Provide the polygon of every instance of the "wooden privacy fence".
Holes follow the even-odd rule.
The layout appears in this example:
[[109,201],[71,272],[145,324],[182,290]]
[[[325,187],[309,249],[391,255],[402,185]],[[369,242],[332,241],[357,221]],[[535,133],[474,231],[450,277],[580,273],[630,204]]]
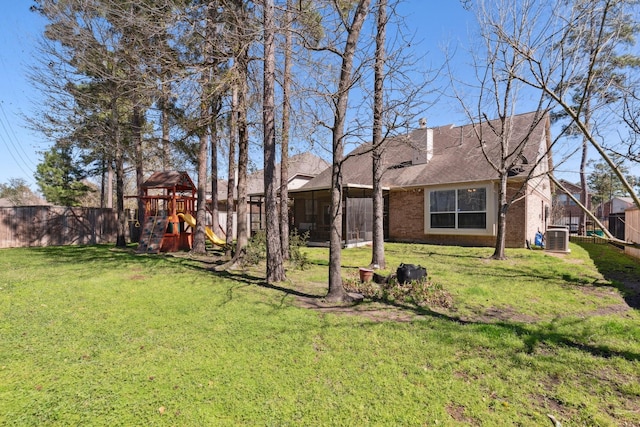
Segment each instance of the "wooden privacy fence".
[[0,207],[0,248],[84,244],[115,243],[117,234],[117,222],[116,213],[114,209],[98,208],[43,206],[27,206],[23,207]]
[[[629,209],[625,211],[625,240],[633,242],[640,243],[640,210],[636,209]],[[640,249],[635,248],[631,247],[625,247],[625,253],[635,257],[640,258]]]

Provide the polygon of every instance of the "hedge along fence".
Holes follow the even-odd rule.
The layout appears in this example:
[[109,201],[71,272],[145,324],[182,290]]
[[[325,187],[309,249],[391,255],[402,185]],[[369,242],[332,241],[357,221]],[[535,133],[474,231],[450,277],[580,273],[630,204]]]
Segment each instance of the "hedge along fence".
[[86,244],[115,243],[117,234],[117,218],[115,210],[104,208],[64,207],[51,206],[27,206],[23,207],[0,207],[0,248],[39,246],[46,246]]

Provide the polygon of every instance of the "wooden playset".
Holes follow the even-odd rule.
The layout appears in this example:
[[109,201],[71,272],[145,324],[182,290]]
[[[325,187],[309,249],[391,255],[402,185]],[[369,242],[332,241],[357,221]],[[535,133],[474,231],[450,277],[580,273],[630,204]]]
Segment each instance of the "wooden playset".
[[196,209],[195,205],[197,189],[188,174],[183,171],[165,171],[156,172],[147,179],[142,186],[143,192],[144,214],[143,225],[138,248],[139,253],[173,252],[181,250],[191,250],[193,241],[193,228],[183,220],[186,214],[194,218]]

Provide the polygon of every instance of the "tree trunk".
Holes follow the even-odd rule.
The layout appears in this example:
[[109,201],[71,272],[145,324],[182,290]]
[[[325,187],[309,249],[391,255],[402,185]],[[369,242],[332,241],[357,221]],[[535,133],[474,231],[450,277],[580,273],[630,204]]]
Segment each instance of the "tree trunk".
[[212,114],[209,125],[210,143],[210,152],[211,158],[210,162],[211,176],[211,205],[212,225],[211,227],[215,234],[219,234],[219,226],[218,191],[218,163],[217,159],[218,155],[218,147],[219,141],[217,129],[217,121],[221,106],[219,98],[217,98],[212,105]]
[[[192,253],[201,254],[206,253],[205,235],[206,219],[206,195],[208,152],[208,126],[204,125],[201,131],[199,143],[198,158],[197,204],[196,211],[196,228],[193,243]],[[206,123],[208,110],[206,101],[202,100],[201,122]]]
[[[580,198],[582,204],[587,206],[587,184],[586,169],[588,158],[588,143],[584,139],[582,145],[582,150],[580,168],[580,185],[581,189]],[[586,235],[586,214],[582,211],[580,212],[579,235]]]
[[382,150],[382,132],[383,110],[384,68],[386,56],[385,46],[386,40],[387,0],[378,0],[376,47],[374,73],[374,98],[372,152],[372,167],[373,187],[372,191],[373,213],[373,234],[371,267],[384,269],[386,265],[384,249],[384,206],[383,189],[381,183],[383,173]]
[[106,167],[107,161],[103,158],[101,161],[101,186],[100,207],[102,208],[106,208],[106,196],[107,186],[106,182],[107,178],[107,171]]
[[277,203],[275,120],[275,61],[274,20],[274,5],[273,0],[264,0],[264,11],[263,15],[264,25],[264,44],[263,117],[264,143],[263,147],[264,157],[264,185],[266,220],[266,245],[267,249],[266,270],[266,277],[267,283],[282,282],[285,278],[280,237],[278,208]]
[[282,254],[283,261],[290,259],[289,240],[289,207],[288,188],[289,152],[290,112],[290,96],[289,92],[291,83],[291,58],[293,45],[291,28],[293,19],[293,15],[292,11],[293,5],[292,0],[287,0],[285,16],[285,27],[284,68],[282,88],[283,94],[282,117],[282,128],[280,180],[280,234]]
[[498,205],[498,218],[496,242],[495,248],[492,257],[493,259],[502,260],[506,259],[505,255],[506,235],[506,219],[509,206],[507,199],[507,181],[508,175],[505,171],[500,174],[500,185],[498,197],[499,200]]
[[[248,200],[247,193],[247,182],[248,162],[249,140],[247,126],[247,81],[246,68],[244,68],[242,74],[238,96],[239,111],[238,120],[238,168],[237,191],[238,195],[237,206],[237,228],[236,253],[234,257],[236,261],[243,256],[248,242],[247,204]],[[245,56],[242,63],[247,65],[249,57]]]
[[[137,105],[133,107],[132,118],[132,137],[134,145],[135,157],[136,181],[137,197],[137,223],[142,224],[144,220],[144,214],[145,204],[142,197],[144,194],[143,188],[144,180],[143,155],[142,138],[142,129],[143,117],[139,107]],[[134,235],[130,236],[132,242],[139,242],[141,226],[135,229]]]
[[231,113],[229,124],[229,133],[230,137],[229,142],[228,172],[227,195],[227,207],[226,230],[227,256],[231,256],[231,246],[233,238],[233,224],[235,200],[234,196],[236,187],[236,175],[237,171],[236,164],[236,144],[238,140],[237,136],[238,132],[238,88],[236,83],[232,88]]
[[122,248],[126,247],[126,234],[127,218],[124,209],[124,161],[121,148],[118,147],[116,157],[116,194],[117,216],[117,228],[116,247]]
[[161,82],[161,91],[159,103],[161,114],[161,133],[162,165],[163,171],[170,169],[172,162],[171,162],[170,139],[169,114],[169,100],[170,84],[167,82]]
[[330,229],[329,279],[327,300],[331,302],[347,301],[350,299],[343,286],[341,274],[342,229],[343,217],[342,194],[342,175],[341,170],[344,157],[344,130],[348,101],[349,90],[352,85],[352,77],[353,59],[361,29],[367,14],[370,0],[359,0],[348,34],[342,57],[342,62],[336,102],[334,121],[332,128],[332,167]]
[[106,208],[113,208],[114,204],[113,203],[113,193],[114,171],[111,157],[107,162],[107,181],[106,188],[107,186],[106,193]]
[[112,137],[112,141],[115,153],[116,197],[117,230],[116,241],[116,247],[122,248],[126,247],[126,229],[127,219],[124,210],[124,151],[122,145],[117,106],[117,98],[113,97],[111,101],[110,110],[110,124]]

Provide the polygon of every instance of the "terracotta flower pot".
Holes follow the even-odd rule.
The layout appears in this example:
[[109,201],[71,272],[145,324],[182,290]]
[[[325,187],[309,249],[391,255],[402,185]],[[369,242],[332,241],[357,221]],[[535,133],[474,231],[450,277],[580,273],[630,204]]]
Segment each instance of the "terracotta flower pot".
[[369,282],[372,280],[374,272],[373,270],[364,268],[359,268],[360,280],[362,282]]

